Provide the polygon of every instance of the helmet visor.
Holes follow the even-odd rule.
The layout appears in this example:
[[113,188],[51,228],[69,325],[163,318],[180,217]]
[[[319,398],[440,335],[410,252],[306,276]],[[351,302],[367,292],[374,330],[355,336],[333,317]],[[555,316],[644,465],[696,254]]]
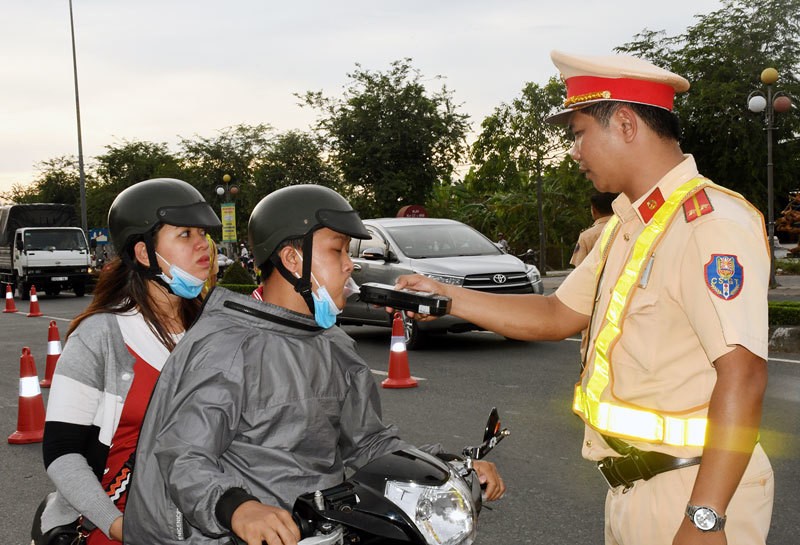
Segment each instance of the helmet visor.
[[327,209],[321,209],[316,212],[317,219],[322,226],[357,239],[369,239],[370,235],[364,226],[361,219],[355,210],[344,211]]
[[221,222],[209,204],[205,202],[199,202],[188,205],[171,207],[169,206],[159,208],[157,212],[158,219],[162,223],[178,226],[197,227],[213,228],[221,226]]

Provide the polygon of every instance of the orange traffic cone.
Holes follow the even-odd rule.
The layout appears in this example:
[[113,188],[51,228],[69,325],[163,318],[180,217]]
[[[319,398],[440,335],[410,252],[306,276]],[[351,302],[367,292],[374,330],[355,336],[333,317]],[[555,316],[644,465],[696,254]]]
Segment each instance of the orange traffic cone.
[[53,374],[61,352],[61,344],[59,336],[59,332],[55,320],[51,320],[49,325],[48,334],[48,339],[45,378],[40,383],[40,387],[45,388],[49,388],[51,385]]
[[37,375],[34,360],[28,347],[23,347],[20,362],[20,374],[17,431],[8,437],[8,442],[12,444],[21,444],[39,442],[43,440],[45,416],[45,410]]
[[5,298],[6,296],[6,305],[4,313],[12,313],[19,312],[15,305],[12,288],[10,284],[7,284],[7,288]]
[[390,351],[388,378],[381,382],[382,387],[387,388],[409,388],[417,386],[417,381],[410,376],[408,360],[404,334],[403,319],[400,312],[395,312],[392,325],[392,333]]
[[40,310],[35,286],[32,284],[30,292],[30,310],[27,316],[30,317],[39,317],[43,315]]

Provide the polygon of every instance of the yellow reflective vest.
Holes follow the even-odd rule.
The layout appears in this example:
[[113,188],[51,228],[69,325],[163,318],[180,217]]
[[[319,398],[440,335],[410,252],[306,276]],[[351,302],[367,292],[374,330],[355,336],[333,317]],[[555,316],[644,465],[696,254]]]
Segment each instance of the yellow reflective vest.
[[[573,410],[591,427],[604,434],[659,444],[679,446],[700,446],[704,444],[707,422],[706,418],[684,418],[661,414],[657,412],[627,405],[623,402],[605,400],[602,395],[608,387],[611,368],[611,353],[620,336],[627,308],[634,290],[653,255],[655,248],[686,200],[706,187],[720,188],[705,178],[698,177],[687,182],[674,191],[658,210],[637,239],[630,257],[616,283],[605,316],[604,323],[594,341],[594,363],[590,376],[575,386]],[[615,215],[608,223],[599,242],[601,258],[597,273],[597,282],[600,282],[609,250],[619,228],[619,219]]]

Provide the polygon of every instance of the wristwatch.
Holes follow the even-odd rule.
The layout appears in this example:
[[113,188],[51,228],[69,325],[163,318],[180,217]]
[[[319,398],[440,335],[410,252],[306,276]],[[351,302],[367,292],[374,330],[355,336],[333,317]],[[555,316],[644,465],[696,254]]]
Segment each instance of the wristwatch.
[[713,508],[705,506],[695,506],[688,503],[686,510],[686,515],[700,531],[707,532],[720,531],[724,529],[726,518],[725,516],[720,516]]

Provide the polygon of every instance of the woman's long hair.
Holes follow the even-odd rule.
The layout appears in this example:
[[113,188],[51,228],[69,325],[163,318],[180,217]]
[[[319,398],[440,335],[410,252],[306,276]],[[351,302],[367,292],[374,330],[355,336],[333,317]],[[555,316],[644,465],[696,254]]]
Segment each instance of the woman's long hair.
[[[143,267],[133,267],[120,257],[116,257],[102,269],[96,286],[93,291],[94,298],[86,310],[73,319],[67,333],[67,338],[84,319],[95,314],[107,312],[124,313],[135,309],[140,312],[153,333],[168,350],[172,351],[176,344],[172,336],[164,325],[164,316],[160,315],[148,292],[148,282],[155,281],[149,279]],[[179,316],[184,329],[188,329],[200,313],[201,303],[199,299],[187,299],[181,298],[179,304]],[[129,247],[125,249],[130,252],[133,264],[135,262]],[[153,237],[154,245],[158,234]]]

